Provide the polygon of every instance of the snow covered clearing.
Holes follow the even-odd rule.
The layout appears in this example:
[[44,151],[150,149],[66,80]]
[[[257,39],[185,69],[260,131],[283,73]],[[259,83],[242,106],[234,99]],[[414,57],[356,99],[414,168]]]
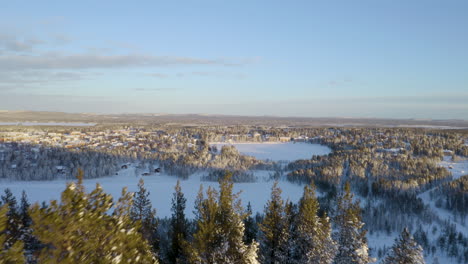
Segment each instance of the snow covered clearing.
[[[133,192],[137,191],[137,184],[140,178],[143,177],[145,185],[149,192],[153,207],[156,208],[158,217],[170,217],[171,200],[178,177],[167,175],[163,173],[147,176],[140,176],[144,172],[135,168],[135,166],[131,166],[127,169],[122,169],[117,175],[95,179],[85,179],[84,184],[88,192],[95,188],[96,183],[101,184],[104,190],[112,195],[116,201],[120,195],[123,187],[128,187],[129,191]],[[60,199],[60,194],[65,188],[67,180],[54,180],[52,181],[14,181],[10,182],[6,181],[0,182],[0,191],[2,194],[5,188],[10,188],[15,195],[19,198],[23,190],[25,190],[31,203],[36,202],[48,201],[52,199]],[[263,211],[264,206],[269,198],[273,181],[268,180],[271,172],[267,171],[252,171],[259,180],[253,183],[235,183],[234,190],[236,192],[242,191],[240,197],[245,208],[250,201],[254,213]],[[204,175],[203,171],[190,176],[188,180],[181,180],[182,191],[187,199],[187,204],[186,213],[188,217],[193,217],[194,204],[200,185],[203,185],[204,191],[210,186],[218,188],[218,182],[203,182],[200,178]],[[280,181],[279,185],[283,192],[283,198],[295,202],[299,200],[303,192],[303,187],[299,185],[285,181]]]
[[452,157],[450,156],[444,156],[444,157],[443,161],[439,163],[439,165],[448,169],[452,174],[454,180],[460,178],[460,177],[468,174],[468,159],[461,159],[457,161],[452,161]]

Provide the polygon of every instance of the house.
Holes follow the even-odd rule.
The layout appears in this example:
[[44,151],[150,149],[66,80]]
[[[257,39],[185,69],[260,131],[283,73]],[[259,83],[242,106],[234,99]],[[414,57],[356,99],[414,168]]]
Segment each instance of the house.
[[66,170],[65,166],[55,166],[56,172],[57,173],[64,174],[65,172],[65,168]]
[[445,156],[448,156],[453,155],[453,151],[452,150],[448,150],[444,149],[443,152]]
[[303,136],[304,135],[294,138],[294,141],[297,142],[307,142],[309,138],[307,136]]

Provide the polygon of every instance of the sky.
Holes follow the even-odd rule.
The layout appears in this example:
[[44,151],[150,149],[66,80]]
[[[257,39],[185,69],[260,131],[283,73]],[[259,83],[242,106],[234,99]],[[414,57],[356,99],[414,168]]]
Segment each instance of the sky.
[[109,113],[136,113],[211,114],[265,116],[417,118],[442,119],[468,119],[468,1],[415,1],[400,0],[338,1],[241,1],[26,1],[3,1],[0,10],[0,110],[22,110]]

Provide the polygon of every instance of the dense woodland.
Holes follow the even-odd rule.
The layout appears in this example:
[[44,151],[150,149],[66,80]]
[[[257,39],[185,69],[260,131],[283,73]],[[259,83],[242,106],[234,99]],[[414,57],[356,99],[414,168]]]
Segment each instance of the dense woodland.
[[454,214],[454,217],[459,217],[463,221],[465,220],[468,212],[468,175],[465,175],[456,180],[449,182],[445,183],[437,188],[430,192],[431,199],[435,200],[436,206],[446,209],[450,211]]
[[[204,180],[213,181],[223,180],[230,170],[230,182],[251,182],[257,180],[252,172],[256,170],[271,170],[272,179],[282,179],[312,187],[304,197],[314,197],[313,216],[303,217],[305,208],[301,209],[301,202],[294,204],[281,200],[280,190],[272,189],[272,197],[263,214],[252,215],[248,205],[242,209],[234,194],[226,199],[222,191],[208,190],[200,191],[196,219],[186,219],[180,211],[181,204],[175,206],[180,210],[173,212],[180,217],[176,219],[158,219],[148,208],[148,201],[142,203],[136,194],[134,206],[140,203],[146,206],[145,213],[135,214],[134,209],[128,209],[131,216],[128,223],[141,231],[149,246],[150,255],[162,263],[255,263],[249,261],[255,259],[263,263],[354,263],[348,260],[338,261],[338,257],[362,252],[365,244],[365,229],[370,234],[402,234],[397,244],[413,244],[407,247],[421,253],[416,243],[422,247],[426,260],[445,255],[455,263],[468,263],[467,234],[457,230],[457,224],[466,225],[467,175],[455,180],[449,170],[437,164],[447,155],[454,161],[466,160],[468,156],[468,132],[461,130],[444,130],[409,128],[328,128],[245,126],[194,127],[172,126],[144,126],[135,128],[137,144],[126,143],[124,137],[110,136],[111,140],[124,143],[106,148],[92,148],[86,144],[72,148],[64,148],[45,143],[37,144],[0,137],[0,178],[15,180],[49,180],[58,178],[73,179],[81,168],[86,179],[116,174],[123,164],[134,163],[150,172],[158,166],[166,173],[183,179],[198,171],[205,173]],[[328,146],[332,151],[329,155],[316,156],[287,163],[258,160],[241,154],[233,147],[227,146],[218,149],[209,142],[275,142],[286,139],[296,142],[315,143]],[[42,257],[43,250],[52,248],[44,245],[52,242],[42,240],[33,227],[27,236],[34,237],[34,244],[18,238],[5,242],[5,249],[21,247],[13,241],[23,241],[25,256],[31,261]],[[358,220],[346,236],[340,236],[340,232],[345,229],[339,215],[344,214],[340,204],[346,193],[360,199],[360,204],[348,203]],[[370,245],[361,263],[367,263],[365,257],[369,253],[382,259],[399,252],[398,247],[388,248]],[[11,205],[12,194],[4,193],[3,204],[9,204],[8,215],[22,215],[11,210],[35,215],[29,209]],[[435,206],[450,213],[452,217],[450,221],[436,214],[421,196],[427,193]],[[339,243],[348,237],[355,236],[353,244],[361,247],[346,253]],[[59,212],[63,200],[54,204],[44,204],[35,209],[36,215],[51,208]],[[324,252],[314,244],[318,238],[329,243],[330,252]],[[44,128],[45,133],[61,133],[65,136],[73,132],[69,129]],[[83,133],[102,131],[101,127],[80,128]],[[308,231],[309,218],[317,219],[316,228]],[[110,134],[119,129],[135,129],[117,126],[108,128]],[[179,186],[174,199],[184,200]],[[221,234],[238,234],[227,240]],[[106,214],[110,223],[118,216]],[[295,248],[299,241],[305,244],[304,248]],[[310,237],[300,237],[304,233],[311,232]],[[229,228],[225,218],[224,214],[229,215]],[[174,225],[184,230],[177,233]],[[219,233],[211,234],[206,230],[214,230]],[[111,202],[105,212],[115,205]],[[233,208],[225,207],[226,200]],[[315,252],[303,253],[312,248]],[[310,260],[300,259],[306,255]],[[215,255],[205,255],[211,251]],[[35,224],[31,219],[29,226]],[[144,215],[153,215],[144,219]]]
[[[178,176],[188,176],[197,170],[206,169],[241,171],[256,169],[281,170],[289,173],[288,177],[291,181],[308,182],[312,179],[326,183],[336,184],[343,176],[352,178],[353,184],[364,185],[364,181],[371,181],[379,191],[385,192],[395,188],[399,190],[430,188],[449,178],[448,172],[441,168],[437,171],[437,164],[448,150],[454,158],[468,157],[467,132],[398,128],[303,128],[293,127],[287,128],[239,126],[201,127],[143,127],[131,128],[123,126],[105,129],[101,127],[79,128],[81,133],[106,133],[103,146],[96,147],[86,141],[71,148],[61,148],[54,144],[39,141],[36,145],[21,137],[8,140],[8,130],[0,133],[0,178],[20,180],[48,180],[59,177],[73,178],[79,168],[83,169],[87,178],[103,177],[115,173],[123,163],[139,161],[157,163],[168,173]],[[294,141],[318,143],[329,146],[334,152],[328,157],[313,157],[309,160],[296,161],[288,165],[275,162],[269,162],[242,155],[233,147],[225,146],[220,149],[210,146],[210,142],[276,142],[286,138]],[[75,131],[71,129],[45,128],[40,131],[45,134],[59,133],[63,139]],[[126,142],[125,136],[116,133],[120,129],[135,130],[134,142]],[[56,166],[61,166],[66,168],[62,176],[56,172]],[[14,130],[33,133],[38,129],[23,128]],[[109,144],[117,141],[121,144]]]

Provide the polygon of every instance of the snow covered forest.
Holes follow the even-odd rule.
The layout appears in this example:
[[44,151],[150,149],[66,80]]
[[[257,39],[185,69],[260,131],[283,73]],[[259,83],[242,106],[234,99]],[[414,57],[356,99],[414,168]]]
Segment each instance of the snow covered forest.
[[[172,204],[172,217],[163,219],[157,219],[143,181],[140,180],[138,193],[132,194],[123,189],[121,197],[115,201],[98,185],[91,193],[83,188],[83,173],[79,171],[77,182],[68,183],[59,201],[55,200],[48,203],[30,205],[24,191],[19,202],[7,188],[1,197],[0,222],[0,241],[3,245],[0,257],[1,263],[74,263],[78,262],[95,263],[292,263],[370,263],[375,261],[370,255],[359,202],[354,199],[349,182],[337,197],[336,205],[330,216],[320,206],[313,184],[305,186],[302,198],[298,204],[282,200],[281,190],[275,183],[271,191],[271,197],[266,206],[263,214],[252,215],[249,204],[245,209],[233,189],[233,182],[228,172],[219,183],[219,191],[209,188],[205,191],[200,189],[195,208],[195,219],[185,218],[186,200],[178,182],[174,189]],[[405,227],[382,263],[424,263],[423,250]]]
[[[468,131],[455,129],[409,128],[313,128],[309,127],[241,126],[114,126],[108,127],[59,128],[55,127],[5,128],[0,133],[0,183],[60,180],[74,180],[81,170],[83,179],[115,176],[129,166],[135,166],[140,174],[154,178],[161,172],[183,181],[200,173],[202,181],[220,182],[219,188],[200,190],[193,208],[186,206],[180,185],[174,189],[172,217],[159,216],[153,209],[143,182],[135,195],[124,191],[119,201],[113,200],[99,187],[89,193],[79,182],[68,184],[59,201],[41,201],[31,208],[26,196],[15,198],[8,188],[0,188],[6,193],[2,196],[4,227],[3,236],[4,256],[21,257],[30,263],[50,258],[64,257],[61,261],[76,261],[94,254],[107,255],[110,264],[114,258],[127,258],[127,262],[198,263],[468,263],[467,197]],[[243,205],[232,189],[233,184],[258,182],[257,171],[267,172],[270,176],[266,181],[287,181],[304,187],[303,197],[297,203],[282,198],[280,186],[274,185],[269,199],[262,212],[253,212],[249,203]],[[243,154],[232,145],[217,147],[216,143],[263,143],[318,144],[329,147],[332,152],[326,155],[311,155],[307,158],[278,160],[262,159]],[[103,243],[107,233],[114,242],[132,240],[126,249],[138,251],[139,261],[133,260],[118,247],[115,251],[102,246],[102,252],[92,254],[73,237],[50,238],[52,232],[71,233],[96,232],[96,236],[87,238],[94,243]],[[99,218],[105,228],[99,231],[91,219],[84,219],[88,214]],[[125,234],[117,234],[116,224],[125,226]],[[70,218],[51,224],[63,214],[70,214]],[[76,254],[60,245],[64,243],[76,249]],[[75,225],[73,221],[84,221],[91,226]],[[188,209],[195,217],[186,217]]]

